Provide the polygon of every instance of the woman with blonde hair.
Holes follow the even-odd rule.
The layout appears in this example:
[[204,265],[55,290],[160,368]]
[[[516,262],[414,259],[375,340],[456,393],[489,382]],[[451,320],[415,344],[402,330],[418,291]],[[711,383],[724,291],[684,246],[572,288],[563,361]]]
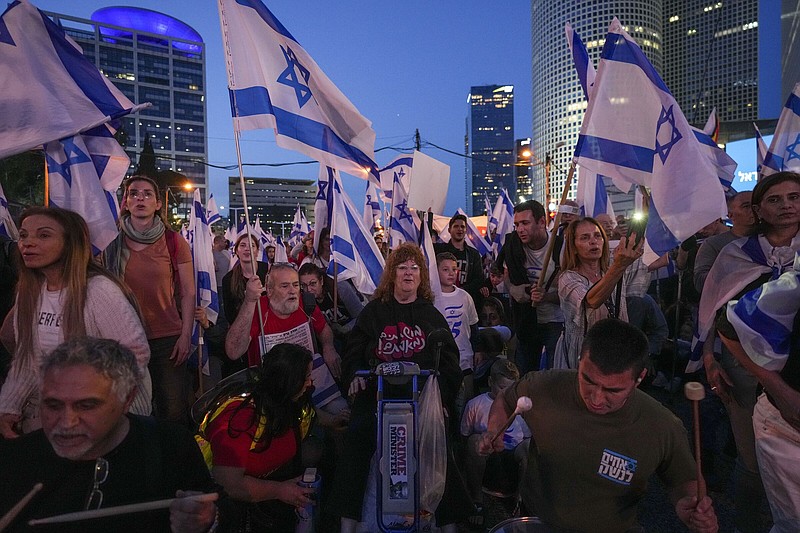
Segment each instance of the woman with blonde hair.
[[613,264],[609,260],[610,254],[607,235],[599,223],[590,216],[572,222],[565,231],[564,238],[565,245],[558,290],[565,329],[556,347],[555,368],[577,368],[581,347],[585,333],[596,322],[605,318],[612,317],[627,321],[627,312],[623,290],[615,290],[620,283],[627,267],[643,254],[643,239],[637,244],[635,236],[623,237],[615,250]]
[[[342,531],[354,531],[362,517],[362,502],[367,484],[371,458],[376,448],[376,384],[355,376],[355,371],[370,369],[383,362],[402,361],[416,362],[422,369],[434,369],[437,364],[435,347],[428,342],[429,335],[435,330],[445,330],[448,338],[442,347],[438,364],[442,403],[447,412],[455,414],[453,403],[461,384],[462,374],[459,364],[459,352],[445,319],[434,306],[427,267],[420,248],[408,242],[396,247],[388,257],[382,277],[373,297],[360,314],[349,336],[342,362],[343,383],[350,383],[349,393],[353,400],[350,425],[345,436],[344,452],[338,465],[332,507],[342,516]],[[460,500],[452,497],[452,488],[448,485],[437,513],[437,525],[455,524],[470,512],[457,502],[469,502],[468,495]],[[384,392],[388,395],[399,392],[388,385]]]
[[7,439],[38,428],[38,368],[42,357],[64,341],[85,335],[116,340],[134,352],[143,379],[132,407],[134,414],[149,415],[151,411],[151,384],[147,367],[150,355],[147,339],[132,294],[120,281],[93,259],[88,228],[81,215],[61,208],[33,207],[24,211],[21,218],[19,246],[19,276],[14,307],[7,317],[3,330],[13,330],[14,357],[9,375],[0,392],[0,432]]

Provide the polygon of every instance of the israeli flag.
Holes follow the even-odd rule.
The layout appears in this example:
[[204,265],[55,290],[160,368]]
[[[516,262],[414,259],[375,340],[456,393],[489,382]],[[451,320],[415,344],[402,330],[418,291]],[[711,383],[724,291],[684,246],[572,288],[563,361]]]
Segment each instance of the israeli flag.
[[600,214],[608,214],[614,219],[615,215],[612,203],[601,175],[593,172],[583,167],[578,170],[578,179],[576,200],[581,210],[582,216],[596,217]]
[[0,184],[0,235],[4,236],[15,241],[19,239],[18,230],[9,210],[8,201]]
[[757,162],[757,172],[760,176],[763,165],[764,160],[768,151],[768,148],[758,127],[754,122],[753,126],[755,130],[756,146],[757,152],[756,156]]
[[368,182],[366,187],[365,196],[365,200],[363,218],[365,226],[371,230],[375,228],[380,221],[381,211],[380,205],[378,199],[378,194],[376,186],[372,182]]
[[422,222],[420,234],[420,241],[419,245],[421,249],[428,268],[431,289],[435,299],[439,298],[442,293],[441,284],[438,272],[438,267],[430,231],[428,230],[429,226],[428,217],[433,215],[427,211],[422,213]]
[[332,182],[333,192],[333,215],[331,221],[331,260],[328,267],[328,274],[333,277],[335,268],[338,281],[351,280],[358,291],[366,295],[374,293],[384,269],[384,259],[369,230],[364,226],[362,218],[349,198],[344,191],[338,174],[334,174]]
[[404,242],[410,242],[415,243],[419,242],[418,218],[414,210],[408,206],[408,189],[404,186],[402,177],[397,173],[395,173],[392,196],[392,206],[389,237],[391,247],[395,248]]
[[796,254],[793,269],[785,272],[775,280],[766,283],[757,289],[746,294],[740,300],[731,302],[727,305],[727,317],[736,330],[739,340],[749,357],[757,364],[765,369],[778,372],[782,370],[789,356],[791,345],[793,325],[800,306],[800,254]]
[[[213,245],[213,235],[206,216],[206,210],[201,203],[200,190],[195,188],[189,223],[189,231],[192,236],[190,243],[195,278],[196,294],[196,306],[205,308],[206,315],[209,321],[215,324],[218,320],[219,304],[212,249]],[[191,355],[187,362],[190,367],[198,367],[198,351],[201,351],[200,363],[203,368],[203,373],[209,376],[208,359],[208,352],[202,339],[203,329],[196,320],[192,334],[192,345],[200,348]]]
[[257,216],[251,229],[252,233],[257,239],[259,243],[259,250],[256,259],[261,262],[268,263],[267,246],[275,246],[275,237],[269,232],[264,231],[263,227],[261,226],[259,217]]
[[333,212],[333,183],[339,178],[338,171],[333,168],[320,165],[320,170],[317,185],[317,195],[315,198],[314,213],[315,221],[313,246],[314,250],[318,250],[319,240],[322,229],[331,226],[331,219]]
[[292,229],[290,233],[290,237],[289,242],[293,245],[298,244],[310,231],[309,224],[299,204],[297,205],[293,221]]
[[587,50],[578,33],[573,30],[568,21],[565,26],[565,33],[569,49],[572,55],[579,81],[587,101],[589,100],[594,86],[596,75],[595,69],[591,61]]
[[390,205],[392,201],[392,196],[394,184],[396,180],[400,181],[405,188],[406,191],[410,190],[410,185],[413,166],[413,156],[405,155],[400,155],[379,171],[380,175],[380,189],[381,199],[385,204]]
[[770,146],[764,158],[761,174],[761,178],[783,171],[800,172],[800,82],[794,88],[787,101],[779,118]]
[[[575,151],[575,163],[624,183],[645,185],[650,188],[652,201],[646,234],[650,247],[657,257],[670,250],[704,226],[725,215],[727,211],[723,189],[718,179],[717,170],[704,151],[674,98],[658,74],[615,17],[611,24],[601,56],[601,60]],[[661,224],[656,224],[652,212],[657,212]]]
[[87,221],[94,255],[101,253],[118,234],[117,222],[119,211],[116,193],[129,167],[130,160],[113,135],[113,131],[106,123],[82,134],[46,143],[45,148],[45,158],[49,175],[49,204],[77,212]]
[[207,204],[206,213],[208,224],[210,226],[217,222],[221,220],[221,217],[213,195],[213,193],[211,193],[208,198]]
[[374,161],[375,134],[369,122],[328,78],[290,33],[259,0],[219,0],[218,5],[227,60],[228,85],[235,127],[240,130],[274,128],[278,146],[300,152],[328,166],[350,173],[357,177],[379,183],[378,169]]
[[695,136],[701,148],[712,163],[716,171],[720,183],[725,191],[731,188],[737,164],[726,152],[719,147],[713,137],[704,131],[692,127]]
[[288,263],[289,261],[285,245],[282,240],[281,237],[277,237],[276,240],[275,263]]
[[497,228],[498,222],[497,218],[494,215],[494,211],[492,207],[487,193],[484,191],[484,198],[485,208],[487,219],[487,224],[486,229],[487,237],[488,239],[493,231]]
[[[493,242],[493,251],[495,255],[503,245],[507,234],[513,232],[514,228],[514,205],[510,198],[506,189],[502,189],[494,207],[492,216],[497,222],[495,238]],[[487,226],[487,240],[489,237],[489,232]]]
[[484,256],[492,253],[492,249],[486,240],[480,233],[477,228],[467,214],[459,207],[456,212],[465,216],[467,220],[466,243],[477,250],[481,256]]
[[0,134],[0,159],[38,147],[53,140],[68,138],[149,105],[134,106],[82,53],[80,47],[60,28],[27,0],[22,0],[11,3],[0,19]]

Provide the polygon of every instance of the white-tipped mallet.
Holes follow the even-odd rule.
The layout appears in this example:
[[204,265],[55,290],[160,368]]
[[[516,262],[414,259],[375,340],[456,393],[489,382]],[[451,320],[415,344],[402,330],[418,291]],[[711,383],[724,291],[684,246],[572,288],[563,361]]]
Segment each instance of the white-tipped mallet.
[[505,433],[508,428],[513,422],[514,418],[518,415],[528,411],[532,408],[532,402],[530,398],[526,396],[520,396],[517,401],[516,407],[513,413],[509,416],[504,424],[497,434],[492,438],[491,444],[493,445],[496,439]]
[[686,382],[684,389],[685,397],[692,402],[693,416],[694,448],[695,448],[697,485],[697,496],[698,504],[706,495],[706,484],[702,474],[701,455],[700,427],[699,410],[699,402],[705,398],[705,388],[701,383],[695,382]]

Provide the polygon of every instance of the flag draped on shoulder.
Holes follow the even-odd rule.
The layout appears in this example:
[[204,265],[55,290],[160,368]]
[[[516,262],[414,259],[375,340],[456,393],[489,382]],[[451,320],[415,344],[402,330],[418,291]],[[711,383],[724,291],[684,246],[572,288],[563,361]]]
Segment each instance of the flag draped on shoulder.
[[646,237],[651,248],[658,255],[665,253],[717,218],[724,217],[727,211],[724,194],[715,166],[704,151],[670,91],[638,46],[615,18],[611,24],[602,52],[596,78],[575,150],[575,162],[599,174],[609,176],[617,182],[645,185],[650,188],[652,202]]
[[761,170],[761,177],[765,177],[778,172],[785,171],[800,172],[800,82],[794,86],[793,92],[789,96],[779,118],[770,146],[765,156]]
[[[217,323],[219,311],[219,304],[212,248],[213,244],[213,235],[206,216],[206,209],[202,206],[199,188],[195,189],[189,222],[189,232],[191,236],[190,245],[192,256],[195,279],[196,297],[196,306],[204,308],[208,319],[212,323]],[[205,374],[208,375],[208,354],[204,344],[200,339],[204,331],[197,320],[194,325],[192,336],[192,345],[200,347],[198,351],[202,351],[199,358],[197,351],[190,357],[187,363],[196,367],[199,360]]]
[[373,294],[378,286],[385,265],[383,257],[369,230],[364,226],[362,218],[343,189],[339,176],[334,174],[331,185],[333,192],[333,214],[331,220],[331,258],[327,273],[333,277],[335,268],[338,281],[351,280],[357,290],[363,294]]
[[19,236],[17,227],[10,213],[8,202],[1,185],[0,186],[0,235],[8,238],[12,240],[18,240]]
[[64,31],[27,0],[21,0],[10,4],[0,19],[0,132],[0,159],[35,148],[53,140],[70,137],[136,110],[144,105],[136,106],[127,98],[84,56],[76,43],[66,35]]
[[219,0],[218,4],[225,51],[231,107],[235,125],[241,130],[273,128],[278,146],[300,152],[326,165],[378,183],[378,171],[374,159],[375,134],[371,124],[330,80],[292,35],[260,0]]
[[118,233],[117,222],[119,211],[116,194],[131,161],[113,135],[113,131],[106,123],[81,134],[49,142],[45,145],[46,159],[49,175],[49,204],[77,212],[87,221],[94,254],[102,252]]

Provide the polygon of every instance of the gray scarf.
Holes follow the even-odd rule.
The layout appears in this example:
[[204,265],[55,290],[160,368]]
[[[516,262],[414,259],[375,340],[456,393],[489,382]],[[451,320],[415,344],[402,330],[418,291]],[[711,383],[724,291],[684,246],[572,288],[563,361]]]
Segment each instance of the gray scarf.
[[125,238],[126,236],[132,240],[144,244],[152,244],[158,240],[164,235],[166,228],[161,219],[157,216],[154,217],[153,225],[148,229],[142,232],[135,229],[131,223],[130,218],[130,214],[124,214],[119,221],[120,232],[116,239],[109,244],[105,251],[105,258],[106,266],[109,270],[120,278],[124,278],[126,264],[130,255],[130,251],[125,244]]

